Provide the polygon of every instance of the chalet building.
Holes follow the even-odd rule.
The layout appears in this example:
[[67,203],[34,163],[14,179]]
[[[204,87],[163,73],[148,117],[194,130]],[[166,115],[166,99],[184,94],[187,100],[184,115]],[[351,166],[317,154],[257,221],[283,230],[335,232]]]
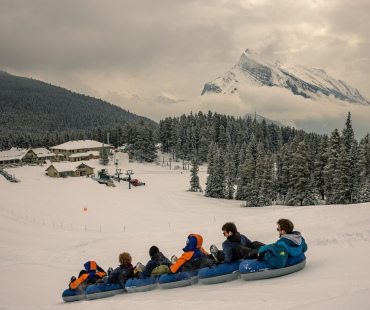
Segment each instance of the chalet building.
[[94,174],[94,168],[82,163],[76,167],[76,163],[66,162],[61,163],[57,162],[52,164],[45,170],[47,175],[51,177],[58,178],[62,177],[64,178],[69,176],[73,177],[86,176],[90,176]]
[[100,158],[100,152],[103,148],[107,150],[109,155],[112,145],[105,144],[97,141],[91,140],[78,140],[76,141],[70,141],[56,146],[50,147],[51,152],[53,152],[60,160],[67,161],[76,162],[74,161],[88,160],[94,158]]
[[9,150],[0,152],[0,166],[16,165],[31,164],[42,164],[46,163],[46,160],[54,161],[56,159],[56,155],[48,150],[44,148],[33,148],[23,149],[14,147]]

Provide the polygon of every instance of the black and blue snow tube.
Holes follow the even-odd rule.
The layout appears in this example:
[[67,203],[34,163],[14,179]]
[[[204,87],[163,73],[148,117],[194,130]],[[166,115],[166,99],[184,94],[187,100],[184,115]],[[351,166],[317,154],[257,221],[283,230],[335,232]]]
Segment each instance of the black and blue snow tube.
[[250,280],[255,280],[264,279],[282,276],[288,274],[298,271],[304,268],[306,264],[306,257],[303,253],[298,256],[294,257],[289,257],[285,266],[281,268],[276,268],[264,261],[250,260],[243,260],[240,264],[239,268],[240,278],[247,281]]
[[75,301],[82,300],[86,299],[86,294],[85,290],[77,290],[67,289],[63,291],[62,295],[62,299],[66,302],[71,302]]
[[154,276],[156,277],[149,277],[144,279],[136,278],[132,278],[128,280],[127,281],[125,285],[126,289],[128,293],[141,292],[152,290],[158,287],[158,284],[159,276]]
[[90,300],[97,299],[114,296],[114,295],[121,294],[126,292],[125,286],[124,286],[120,284],[105,284],[101,283],[99,284],[91,285],[87,287],[86,292],[86,298]]
[[168,289],[182,287],[188,286],[194,284],[198,283],[198,270],[194,270],[192,271],[188,271],[180,272],[173,274],[164,274],[160,276],[158,281],[159,285],[162,289]]
[[200,269],[198,276],[199,282],[203,284],[213,284],[231,281],[237,279],[239,275],[238,271],[241,260],[239,260],[229,263],[224,263]]

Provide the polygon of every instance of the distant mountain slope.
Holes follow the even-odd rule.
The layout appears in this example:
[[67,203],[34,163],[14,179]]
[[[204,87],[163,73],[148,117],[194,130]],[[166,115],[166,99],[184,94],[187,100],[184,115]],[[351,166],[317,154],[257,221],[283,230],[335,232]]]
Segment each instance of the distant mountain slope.
[[102,127],[113,126],[116,124],[123,124],[129,121],[145,120],[145,122],[154,123],[152,120],[131,113],[119,107],[102,100],[75,93],[66,89],[28,78],[20,77],[9,74],[0,70],[0,128],[5,129],[9,132],[42,131],[58,131],[74,129],[89,129],[98,126]]
[[299,65],[288,67],[284,67],[278,62],[272,63],[264,59],[251,50],[247,49],[241,56],[239,62],[222,76],[217,78],[212,82],[206,83],[202,92],[202,95],[209,93],[214,93],[231,94],[237,92],[239,85],[267,86],[284,88],[288,89],[294,94],[309,98],[314,94],[321,93],[327,96],[331,95],[341,100],[358,104],[369,105],[370,103],[359,91],[342,81],[333,78],[326,74],[325,70],[309,68]]
[[248,113],[244,115],[243,118],[246,119],[249,117],[252,119],[257,119],[255,120],[259,123],[262,123],[264,120],[268,126],[268,124],[273,124],[278,126],[281,127],[287,126],[296,127],[291,125],[293,124],[284,124],[278,121],[268,119],[262,116],[257,114]]

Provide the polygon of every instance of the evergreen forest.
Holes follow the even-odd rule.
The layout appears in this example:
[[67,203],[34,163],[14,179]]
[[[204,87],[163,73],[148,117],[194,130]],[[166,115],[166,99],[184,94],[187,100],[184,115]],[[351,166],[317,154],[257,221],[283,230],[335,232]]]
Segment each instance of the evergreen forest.
[[198,164],[208,163],[208,176],[204,192],[207,197],[242,200],[242,206],[255,207],[270,205],[274,203],[295,206],[322,204],[345,204],[366,202],[370,201],[370,137],[368,133],[359,143],[355,138],[350,113],[341,132],[335,129],[330,136],[306,132],[289,127],[280,127],[274,124],[266,124],[265,120],[260,123],[250,117],[246,119],[233,117],[210,112],[206,114],[200,112],[195,115],[182,116],[177,118],[166,118],[159,123],[159,137],[163,152],[170,153],[174,161],[184,160],[192,162],[190,190],[199,191]]

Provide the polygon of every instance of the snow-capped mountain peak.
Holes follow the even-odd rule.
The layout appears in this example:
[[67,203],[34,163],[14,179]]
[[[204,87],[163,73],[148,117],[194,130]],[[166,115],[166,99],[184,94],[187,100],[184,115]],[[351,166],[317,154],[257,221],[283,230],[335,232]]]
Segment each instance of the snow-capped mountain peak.
[[202,95],[209,93],[217,93],[230,95],[237,92],[240,85],[262,86],[279,87],[289,89],[293,94],[302,96],[306,98],[311,98],[318,94],[329,96],[333,96],[338,99],[349,102],[358,104],[369,105],[370,103],[357,89],[340,80],[337,80],[327,74],[324,69],[309,68],[301,65],[288,66],[290,65],[282,65],[279,61],[271,62],[265,59],[250,49],[246,49],[244,53],[240,56],[239,62],[222,76],[211,82],[206,83],[202,92]]

